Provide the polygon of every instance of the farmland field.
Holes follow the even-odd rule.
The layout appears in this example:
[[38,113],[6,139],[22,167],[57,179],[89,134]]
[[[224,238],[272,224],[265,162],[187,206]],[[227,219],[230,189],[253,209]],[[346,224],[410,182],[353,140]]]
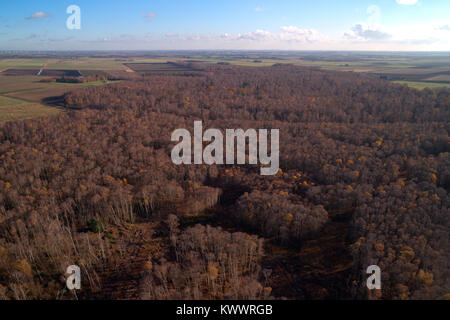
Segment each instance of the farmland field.
[[37,89],[45,88],[47,84],[38,81],[37,77],[33,76],[22,76],[8,77],[0,75],[0,94],[13,93],[11,92],[27,91]]
[[2,71],[10,68],[21,69],[40,69],[40,68],[46,61],[46,59],[0,59],[0,71]]
[[0,96],[0,123],[12,120],[26,119],[46,115],[56,114],[62,111],[60,109],[43,105],[39,103],[32,103],[22,100],[4,96]]
[[169,62],[167,63],[132,63],[126,64],[127,67],[136,72],[147,75],[148,74],[166,74],[181,73],[186,72],[199,71],[200,70],[189,65],[182,65],[174,63]]
[[8,97],[2,96],[0,96],[0,107],[5,107],[21,105],[22,104],[26,102],[24,101]]
[[35,69],[7,69],[1,73],[1,75],[8,76],[34,75],[47,76],[63,76],[76,77],[81,76],[81,73],[77,70],[68,70],[46,69],[42,71],[42,72]]
[[[47,82],[45,81],[59,77],[97,76],[108,77],[108,73],[102,70],[110,68],[119,72],[123,72],[127,69],[119,62],[113,60],[115,59],[82,59],[78,60],[68,59],[29,59],[0,59],[0,123],[12,120],[26,119],[40,116],[56,114],[63,110],[53,106],[46,106],[45,103],[50,97],[61,96],[74,89],[80,87],[84,87],[106,85],[115,81],[94,81],[83,83],[62,83],[53,81]],[[37,75],[43,67],[43,71],[38,77]]]
[[427,88],[431,89],[442,88],[450,88],[450,83],[446,83],[428,82],[424,82],[404,81],[392,81],[395,83],[406,85],[412,88],[419,89],[417,90],[422,90]]
[[36,90],[22,91],[9,93],[4,96],[20,99],[31,102],[35,102],[40,103],[43,99],[54,96],[60,96],[71,90],[75,85],[70,85],[60,84],[58,87],[58,85]]
[[[29,101],[19,98],[15,98],[13,94],[10,96],[0,95],[0,123],[13,120],[17,120],[33,118],[46,115],[51,115],[56,114],[62,111],[62,109],[48,106],[44,105],[40,103],[40,99],[35,99],[35,101]],[[35,92],[33,91],[26,91],[26,93]],[[17,95],[19,97],[21,92],[19,91]]]
[[24,103],[13,106],[0,106],[0,123],[15,120],[29,119],[38,117],[42,116],[58,114],[63,111],[57,108],[46,106],[41,104],[33,103]]

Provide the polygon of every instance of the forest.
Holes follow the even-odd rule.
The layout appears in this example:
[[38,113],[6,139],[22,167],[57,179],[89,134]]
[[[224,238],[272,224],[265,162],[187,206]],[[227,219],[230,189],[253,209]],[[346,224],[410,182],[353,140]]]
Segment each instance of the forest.
[[[255,68],[220,64],[207,66],[195,74],[154,75],[99,87],[77,88],[63,97],[69,112],[35,119],[7,122],[0,127],[0,299],[75,299],[74,294],[65,288],[65,271],[68,265],[79,265],[83,275],[83,288],[75,298],[86,299],[311,299],[318,298],[379,299],[450,299],[450,222],[448,193],[450,186],[450,89],[418,90],[392,83],[370,74],[322,70],[286,64]],[[275,176],[260,176],[260,165],[175,165],[171,160],[171,133],[178,128],[191,128],[194,121],[202,121],[207,128],[280,129],[280,169]],[[288,252],[303,252],[305,244],[317,240],[336,221],[343,222],[347,231],[344,250],[352,260],[339,281],[340,291],[335,294],[333,280],[309,292],[304,280],[294,269],[289,275],[298,287],[288,293],[280,286],[278,270],[268,263],[275,248]],[[371,292],[366,286],[366,268],[377,264],[382,270],[383,288]]]

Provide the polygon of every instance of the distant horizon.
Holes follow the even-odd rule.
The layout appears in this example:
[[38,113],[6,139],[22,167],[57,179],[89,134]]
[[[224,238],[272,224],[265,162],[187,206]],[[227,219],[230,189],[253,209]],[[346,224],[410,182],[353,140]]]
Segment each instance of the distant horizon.
[[350,0],[338,2],[325,0],[308,1],[300,0],[260,0],[213,2],[203,0],[151,2],[140,0],[107,2],[103,0],[91,1],[86,0],[40,1],[22,0],[13,2],[0,2],[0,46],[2,50],[15,51],[25,50],[30,51],[113,51],[126,49],[136,51],[205,51],[209,50],[268,51],[324,51],[445,52],[450,51],[450,1],[438,0]]
[[34,50],[22,49],[20,50],[0,50],[0,53],[11,52],[36,52],[40,53],[51,52],[81,52],[85,53],[92,52],[247,52],[251,53],[253,52],[257,53],[262,52],[309,52],[337,52],[360,53],[421,53],[419,54],[428,53],[449,53],[450,55],[450,50],[438,51],[431,50],[427,51],[395,50],[336,50],[332,49],[314,50],[304,50],[282,49],[250,50],[252,49],[139,49],[135,50],[125,49],[101,49],[91,50],[87,49],[73,50]]

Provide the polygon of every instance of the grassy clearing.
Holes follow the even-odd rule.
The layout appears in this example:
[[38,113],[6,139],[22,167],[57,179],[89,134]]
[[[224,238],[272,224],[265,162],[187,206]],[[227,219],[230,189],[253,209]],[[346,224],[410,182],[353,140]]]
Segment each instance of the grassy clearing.
[[99,86],[111,84],[116,83],[122,82],[121,81],[114,81],[99,81],[80,83],[72,83],[54,82],[50,84],[55,87],[56,90],[59,87],[68,87],[69,90],[73,88],[74,87],[84,87]]
[[46,69],[77,70],[125,70],[125,67],[122,65],[123,61],[111,58],[82,58],[78,59],[9,59],[0,59],[0,71],[8,69],[35,69],[39,70],[43,65],[46,65]]
[[39,82],[46,77],[30,76],[0,76],[0,95],[7,95],[11,97],[35,102],[40,102],[40,99],[48,97],[61,95],[77,87],[106,85],[115,82],[113,81],[106,82],[101,81],[86,83],[74,84],[70,83],[44,82]]
[[41,101],[46,98],[55,96],[59,96],[78,87],[96,86],[106,85],[117,81],[104,82],[100,81],[82,84],[50,83],[39,82],[44,77],[30,76],[0,76],[0,123],[15,120],[29,119],[42,116],[58,114],[64,110],[55,107],[43,105]]
[[46,98],[51,97],[61,96],[77,87],[75,86],[69,86],[61,85],[59,86],[52,86],[52,87],[35,90],[23,91],[6,94],[9,97],[36,103],[41,103],[42,100]]
[[25,103],[26,102],[18,99],[16,99],[12,98],[3,96],[0,96],[0,107],[7,107],[20,105]]
[[8,69],[40,69],[40,67],[47,61],[44,59],[0,59],[0,71],[2,71]]
[[122,82],[120,81],[97,81],[95,82],[90,82],[81,84],[81,86],[86,87],[99,86],[111,84],[116,83]]
[[130,61],[123,61],[120,63],[166,63],[170,61],[175,62],[176,62],[176,59],[159,58],[157,59],[137,59]]
[[39,78],[35,76],[0,76],[0,94],[10,93],[14,92],[32,90],[44,88],[49,85],[38,81]]
[[393,83],[401,84],[406,85],[412,88],[419,89],[417,90],[422,90],[426,88],[432,89],[445,88],[450,88],[450,84],[448,83],[443,83],[423,82],[403,81],[393,81]]
[[110,70],[125,70],[125,67],[122,65],[123,61],[118,61],[117,59],[107,58],[81,58],[76,60],[72,59],[53,60],[47,64],[46,69],[54,69],[73,70],[77,70],[81,71],[86,70],[95,70],[99,71]]
[[60,113],[63,110],[54,107],[50,107],[35,103],[27,103],[21,102],[23,103],[13,106],[0,106],[0,124],[8,121],[17,120],[29,119],[42,116],[53,115]]
[[37,103],[31,103],[23,100],[2,96],[0,96],[0,124],[8,121],[17,120],[28,119],[41,116],[57,114],[63,110],[57,108],[45,106],[41,104]]
[[[50,83],[40,82],[45,77],[31,76],[0,76],[0,123],[15,120],[19,120],[55,114],[64,111],[55,107],[43,105],[41,101],[46,98],[55,96],[59,96],[78,87],[89,86],[96,86],[105,85],[114,82],[105,82],[101,81],[81,84]],[[17,60],[14,66],[10,63],[11,67],[17,68]]]

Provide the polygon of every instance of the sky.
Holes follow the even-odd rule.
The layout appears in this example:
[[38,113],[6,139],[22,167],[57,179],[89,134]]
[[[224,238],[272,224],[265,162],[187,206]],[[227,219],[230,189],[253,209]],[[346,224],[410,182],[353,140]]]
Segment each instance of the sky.
[[[0,50],[360,50],[399,51],[450,51],[450,0],[445,0],[275,0],[208,0],[159,1],[149,0],[69,0],[0,0]],[[66,12],[70,5],[78,6],[80,14],[75,17],[76,11]],[[79,29],[74,27],[79,20]]]

